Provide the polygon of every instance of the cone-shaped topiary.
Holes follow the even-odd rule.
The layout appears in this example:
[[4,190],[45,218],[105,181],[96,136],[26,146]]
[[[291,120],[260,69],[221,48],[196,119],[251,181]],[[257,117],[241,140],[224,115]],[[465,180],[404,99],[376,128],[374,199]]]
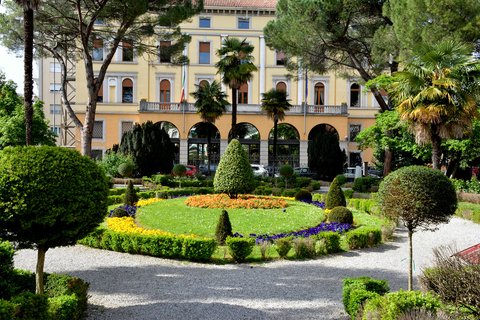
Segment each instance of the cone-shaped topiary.
[[337,179],[336,177],[332,182],[329,189],[327,196],[326,203],[326,209],[333,209],[334,207],[341,206],[345,207],[346,205],[346,200],[343,192]]
[[139,199],[135,189],[134,188],[132,180],[129,180],[128,184],[124,197],[124,204],[134,206]]
[[219,245],[224,245],[225,243],[226,238],[233,235],[232,230],[232,228],[228,213],[226,210],[222,210],[222,212],[219,218],[219,220],[216,227],[216,239]]
[[255,187],[254,175],[248,159],[248,155],[247,154],[238,140],[232,139],[221,159],[214,178],[214,188],[216,192],[228,194],[230,198],[236,198],[239,193],[247,193],[253,191]]

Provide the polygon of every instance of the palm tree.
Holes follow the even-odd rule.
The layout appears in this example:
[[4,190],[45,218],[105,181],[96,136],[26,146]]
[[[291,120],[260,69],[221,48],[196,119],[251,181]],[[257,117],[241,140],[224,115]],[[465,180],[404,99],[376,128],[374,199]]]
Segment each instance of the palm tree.
[[272,118],[274,123],[274,127],[273,154],[273,175],[275,172],[277,153],[277,136],[278,120],[283,121],[285,116],[285,112],[289,110],[291,106],[287,97],[287,93],[282,90],[272,89],[262,94],[263,98],[261,107],[263,111],[266,111],[268,118]]
[[25,116],[26,138],[26,145],[32,145],[32,133],[33,111],[33,106],[32,102],[33,96],[33,61],[34,19],[34,10],[38,9],[40,0],[15,0],[16,3],[23,8],[24,39],[24,98]]
[[241,41],[237,38],[231,38],[227,37],[222,44],[221,48],[217,50],[217,55],[221,58],[215,65],[218,70],[218,73],[222,74],[222,82],[230,87],[232,91],[232,125],[231,129],[232,133],[231,138],[237,138],[236,128],[237,116],[237,92],[239,88],[253,78],[253,72],[257,70],[257,68],[253,63],[253,58],[252,54],[254,47],[248,43],[245,39]]
[[[196,91],[190,94],[196,99],[194,105],[196,108],[199,115],[204,122],[210,124],[215,122],[226,111],[226,107],[229,103],[226,99],[226,94],[222,91],[221,86],[217,81],[213,81],[210,85],[206,80],[199,85],[196,85]],[[208,175],[210,175],[211,159],[211,125],[207,125],[207,139]]]
[[448,41],[423,48],[419,50],[419,55],[415,56],[406,66],[404,71],[395,73],[393,82],[390,88],[389,92],[398,109],[401,119],[408,122],[417,142],[421,144],[432,144],[432,163],[434,169],[440,169],[441,147],[442,140],[461,137],[470,131],[473,119],[478,119],[477,100],[479,96],[480,62],[472,57],[471,52],[466,46],[454,42]]

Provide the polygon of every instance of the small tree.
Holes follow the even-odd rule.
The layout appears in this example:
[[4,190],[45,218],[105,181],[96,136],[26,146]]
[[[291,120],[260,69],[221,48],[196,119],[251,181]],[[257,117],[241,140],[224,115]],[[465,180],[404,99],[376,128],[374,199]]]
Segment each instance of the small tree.
[[281,177],[283,177],[285,184],[285,189],[289,188],[288,187],[288,182],[292,177],[294,175],[294,171],[292,167],[289,165],[284,165],[280,168],[279,173]]
[[401,168],[387,176],[381,184],[379,188],[378,196],[380,209],[385,216],[394,219],[400,219],[408,230],[409,246],[409,262],[408,289],[412,290],[413,266],[413,255],[412,236],[416,229],[420,228],[424,230],[433,230],[435,225],[449,221],[449,217],[455,213],[457,206],[457,198],[455,190],[451,182],[441,171],[419,166],[410,166]]
[[232,230],[232,228],[228,213],[226,210],[222,210],[218,223],[217,223],[215,235],[216,235],[216,239],[219,245],[224,245],[225,243],[226,238],[233,235]]
[[214,188],[216,192],[224,193],[228,194],[230,198],[237,198],[238,193],[246,193],[250,192],[255,188],[253,171],[249,163],[248,156],[239,141],[235,139],[232,139],[220,161],[214,179]]
[[172,174],[176,177],[179,178],[179,186],[181,189],[181,178],[185,176],[186,174],[186,168],[184,165],[180,164],[175,164],[172,170]]
[[103,170],[87,157],[80,155],[77,151],[64,148],[44,146],[40,147],[8,147],[0,152],[0,226],[0,238],[11,240],[26,248],[36,248],[38,252],[36,271],[36,293],[44,293],[43,274],[45,255],[49,248],[76,244],[77,240],[85,236],[95,228],[105,217],[107,210],[108,183]]
[[332,182],[329,189],[327,196],[326,203],[326,208],[328,209],[332,209],[335,207],[340,206],[345,207],[346,205],[346,200],[344,194],[342,190],[339,182],[337,178],[335,178]]
[[127,205],[133,206],[138,202],[139,198],[134,187],[132,180],[129,180],[128,183],[126,191],[124,197],[124,204]]

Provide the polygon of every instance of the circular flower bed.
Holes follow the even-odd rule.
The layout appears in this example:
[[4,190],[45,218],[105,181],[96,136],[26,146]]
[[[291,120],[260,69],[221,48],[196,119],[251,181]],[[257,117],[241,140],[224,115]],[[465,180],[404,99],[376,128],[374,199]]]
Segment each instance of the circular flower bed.
[[285,199],[272,197],[267,197],[248,195],[241,195],[236,199],[231,199],[225,194],[213,194],[209,195],[203,195],[191,196],[184,201],[187,206],[212,209],[216,208],[227,209],[227,208],[234,209],[238,208],[251,209],[275,209],[288,207],[288,203]]

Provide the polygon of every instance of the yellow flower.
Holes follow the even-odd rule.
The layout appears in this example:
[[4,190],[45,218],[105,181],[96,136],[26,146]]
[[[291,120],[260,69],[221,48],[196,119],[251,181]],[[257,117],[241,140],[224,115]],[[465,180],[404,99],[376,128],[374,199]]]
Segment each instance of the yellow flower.
[[149,205],[163,200],[164,199],[158,198],[150,198],[148,199],[141,199],[136,203],[137,207],[140,207]]

